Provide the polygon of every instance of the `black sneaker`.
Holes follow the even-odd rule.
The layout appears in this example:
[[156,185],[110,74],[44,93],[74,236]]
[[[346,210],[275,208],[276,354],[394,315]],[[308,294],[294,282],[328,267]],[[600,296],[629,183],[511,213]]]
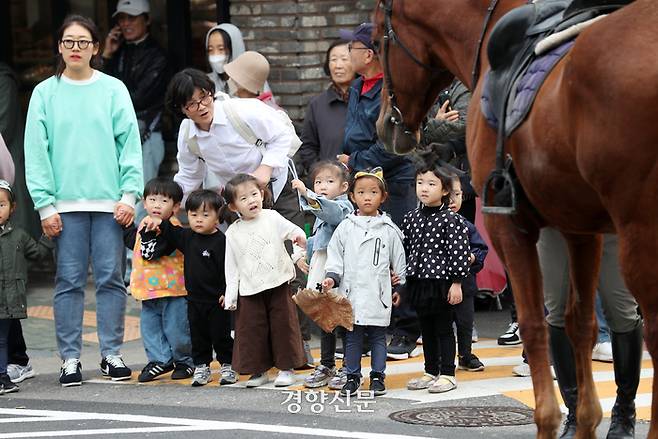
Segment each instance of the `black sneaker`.
[[0,374],[0,394],[3,394],[15,392],[19,391],[19,386],[14,383],[11,380],[8,374],[4,373],[5,374]]
[[372,391],[375,396],[378,396],[386,394],[386,390],[384,382],[384,375],[380,373],[371,373],[370,377],[370,381],[369,390]]
[[415,340],[411,340],[409,337],[405,336],[394,335],[387,347],[387,358],[391,359],[400,360],[406,359],[419,355],[415,352],[416,348],[416,344]]
[[82,376],[81,372],[82,368],[79,359],[69,359],[64,361],[61,367],[60,375],[59,380],[60,384],[64,387],[75,386],[80,386],[82,383]]
[[497,340],[498,345],[517,345],[523,343],[520,335],[519,326],[518,322],[512,322],[509,326],[506,332],[500,336]]
[[340,392],[340,395],[344,397],[350,395],[348,396],[352,396],[356,395],[359,389],[361,384],[361,380],[359,376],[351,374],[348,375],[346,384],[343,387]]
[[[142,370],[138,377],[138,382],[149,382],[153,380],[159,376],[164,374],[173,370],[174,368],[173,364],[169,364],[163,365],[157,362],[149,362]],[[103,366],[101,363],[101,369]]]
[[109,355],[102,359],[100,365],[100,369],[104,377],[111,378],[112,381],[116,381],[127,380],[131,378],[131,369],[126,366],[121,356],[119,355]]
[[171,375],[171,379],[176,380],[191,378],[194,373],[194,368],[188,365],[181,363],[176,363],[173,371]]
[[459,363],[458,368],[462,370],[466,370],[472,372],[483,371],[485,367],[484,365],[475,354],[471,354],[470,357],[459,357]]

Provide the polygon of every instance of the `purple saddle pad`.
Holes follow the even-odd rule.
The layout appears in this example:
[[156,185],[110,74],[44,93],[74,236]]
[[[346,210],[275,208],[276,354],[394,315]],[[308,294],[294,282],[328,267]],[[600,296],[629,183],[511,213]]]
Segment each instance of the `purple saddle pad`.
[[[505,136],[508,137],[526,118],[537,94],[545,79],[557,63],[569,50],[576,40],[571,40],[556,47],[545,54],[535,58],[528,66],[522,74],[515,79],[507,103],[505,115]],[[490,72],[488,71],[484,79],[485,83],[481,100],[481,110],[489,125],[497,131],[499,124],[498,118],[492,104],[492,83],[489,79]]]

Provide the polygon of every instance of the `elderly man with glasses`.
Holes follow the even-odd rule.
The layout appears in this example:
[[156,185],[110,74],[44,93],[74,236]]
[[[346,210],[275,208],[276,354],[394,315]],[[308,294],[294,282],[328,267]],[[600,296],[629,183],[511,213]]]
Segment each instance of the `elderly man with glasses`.
[[[416,200],[414,184],[415,172],[411,159],[387,152],[377,137],[376,123],[380,110],[380,97],[383,81],[383,72],[376,45],[372,40],[373,23],[363,23],[352,31],[341,30],[340,35],[342,39],[349,41],[350,58],[354,71],[361,76],[352,83],[349,94],[348,110],[342,152],[337,158],[352,170],[357,171],[382,166],[389,192],[389,197],[382,207],[397,224],[401,224],[403,216],[410,210],[416,207]],[[420,354],[416,346],[416,341],[420,335],[420,328],[414,311],[404,304],[393,310],[393,338],[388,347],[388,359],[404,359]]]

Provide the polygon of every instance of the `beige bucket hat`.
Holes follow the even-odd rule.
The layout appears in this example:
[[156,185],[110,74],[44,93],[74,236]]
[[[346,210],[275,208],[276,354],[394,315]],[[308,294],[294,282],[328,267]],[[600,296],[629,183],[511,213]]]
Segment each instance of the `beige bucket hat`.
[[270,67],[269,63],[263,55],[254,51],[246,51],[231,62],[224,66],[224,70],[229,77],[233,79],[239,86],[255,94],[259,94],[263,91],[265,83],[269,75]]

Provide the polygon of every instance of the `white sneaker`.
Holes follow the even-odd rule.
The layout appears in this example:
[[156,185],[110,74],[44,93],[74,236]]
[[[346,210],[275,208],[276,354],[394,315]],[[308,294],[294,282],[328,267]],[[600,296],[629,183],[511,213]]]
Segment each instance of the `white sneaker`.
[[428,373],[424,373],[423,376],[414,378],[407,382],[407,390],[421,390],[429,388],[433,384],[437,377]]
[[[518,376],[521,377],[530,377],[531,373],[529,364],[524,362],[519,365],[515,366],[513,369],[513,373]],[[554,380],[556,380],[556,376],[554,368],[553,364],[552,366],[551,364],[550,369],[553,381]]]
[[472,333],[472,343],[477,343],[479,340],[479,336],[476,328],[474,324],[473,326]]
[[597,361],[611,363],[613,362],[613,358],[612,351],[611,342],[604,342],[602,343],[597,343],[594,347],[592,353],[592,360]]
[[203,386],[207,384],[212,381],[211,372],[210,367],[203,364],[201,365],[195,366],[192,383],[191,385],[194,387],[198,387]]
[[513,372],[516,376],[525,377],[530,377],[531,375],[530,367],[528,363],[523,362],[513,368]]
[[264,372],[264,373],[252,375],[246,383],[246,387],[248,388],[252,388],[261,386],[267,383],[269,380],[267,373],[268,372]]
[[456,389],[457,385],[457,381],[454,376],[444,375],[440,375],[428,388],[429,393],[442,393],[450,391]]
[[286,387],[291,385],[296,382],[295,374],[293,370],[281,370],[278,375],[274,382],[274,387]]
[[17,364],[7,364],[7,373],[13,383],[19,383],[29,378],[36,376],[36,372],[32,368],[31,364],[28,363],[25,367]]
[[341,367],[329,381],[328,385],[329,389],[334,390],[341,390],[347,381],[347,373],[345,368]]

